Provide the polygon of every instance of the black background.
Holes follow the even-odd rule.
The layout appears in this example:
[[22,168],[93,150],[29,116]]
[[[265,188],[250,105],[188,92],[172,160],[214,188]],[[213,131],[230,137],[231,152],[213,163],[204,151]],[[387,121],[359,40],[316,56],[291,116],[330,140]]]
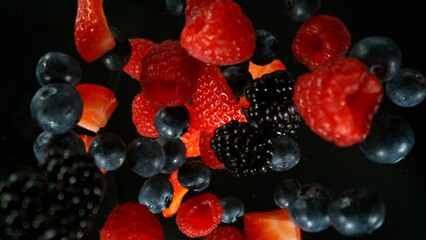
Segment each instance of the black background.
[[[15,169],[35,162],[32,152],[32,143],[41,130],[35,126],[29,114],[29,103],[38,87],[34,72],[38,59],[48,51],[60,51],[74,56],[80,62],[83,72],[83,82],[92,82],[104,85],[115,91],[119,105],[104,131],[110,131],[120,135],[127,143],[138,136],[130,118],[130,108],[132,99],[140,90],[138,83],[123,72],[113,72],[106,69],[100,62],[86,63],[78,54],[74,45],[73,30],[77,4],[76,0],[16,0],[2,2],[2,12],[0,16],[1,38],[0,137],[0,170],[2,179]],[[372,234],[357,239],[426,239],[426,185],[423,179],[425,168],[423,162],[426,154],[425,103],[409,109],[398,107],[385,98],[379,112],[401,115],[412,127],[416,140],[413,150],[404,160],[394,165],[382,165],[373,163],[364,158],[357,146],[340,148],[322,140],[304,126],[295,137],[302,150],[302,159],[294,169],[281,173],[271,172],[263,176],[235,179],[219,171],[213,171],[211,184],[205,191],[212,192],[221,198],[230,195],[238,196],[243,200],[247,211],[265,211],[275,209],[272,197],[273,186],[282,178],[296,178],[302,183],[316,181],[337,192],[351,187],[368,186],[378,191],[386,203],[387,215],[383,226]],[[341,19],[348,27],[352,36],[352,44],[364,37],[376,35],[390,37],[398,43],[402,52],[402,67],[415,69],[426,74],[424,57],[426,53],[424,31],[426,27],[424,17],[425,3],[421,1],[360,1],[324,0],[318,13],[333,15]],[[103,5],[109,25],[119,27],[131,37],[142,37],[158,42],[168,39],[178,39],[184,23],[184,17],[172,17],[166,10],[164,0],[106,0]],[[238,1],[256,29],[263,28],[275,34],[280,44],[280,58],[286,65],[288,70],[297,75],[307,71],[304,67],[294,61],[290,50],[291,42],[300,24],[290,22],[281,10],[280,1],[242,0]],[[104,204],[90,239],[98,239],[98,232],[112,208],[118,203],[137,200],[137,194],[144,180],[131,172],[125,166],[118,170],[107,174],[108,190]],[[178,231],[173,218],[166,219],[159,215],[167,239],[187,239]],[[331,229],[315,234],[303,233],[303,239],[347,239]],[[242,219],[236,225],[242,228]]]

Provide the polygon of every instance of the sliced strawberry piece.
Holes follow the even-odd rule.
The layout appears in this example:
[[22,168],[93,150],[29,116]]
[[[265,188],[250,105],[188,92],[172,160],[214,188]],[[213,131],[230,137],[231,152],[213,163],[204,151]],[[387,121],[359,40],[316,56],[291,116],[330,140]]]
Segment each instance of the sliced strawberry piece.
[[91,142],[94,137],[89,135],[79,135],[80,138],[83,142],[85,146],[86,151],[87,153]]
[[181,205],[181,203],[184,197],[189,190],[185,188],[179,183],[178,178],[178,170],[172,172],[169,177],[169,181],[171,182],[174,191],[172,200],[170,204],[167,208],[162,211],[163,216],[167,218],[172,217],[176,214]]
[[76,86],[76,90],[79,92],[83,102],[83,113],[78,125],[79,126],[96,133],[103,127],[105,126],[116,108],[118,104],[115,95],[113,91],[106,87],[96,84],[89,83],[85,84],[81,84]]
[[116,43],[112,33],[109,28],[103,9],[103,0],[78,0],[78,6],[74,32],[75,41],[77,49],[82,58],[89,62],[96,60],[107,52],[115,47]]
[[271,73],[275,71],[282,70],[286,70],[286,68],[284,64],[278,59],[276,59],[270,63],[266,65],[257,65],[251,62],[249,62],[249,65],[248,70],[251,74],[253,79],[256,79],[261,77],[265,74]]
[[180,138],[183,142],[185,145],[187,151],[186,152],[186,157],[188,158],[200,156],[200,150],[199,146],[200,136],[200,130],[196,128],[194,123],[193,125],[192,122],[187,133],[183,134]]
[[142,66],[142,58],[157,44],[147,39],[139,38],[130,38],[129,41],[131,45],[132,49],[132,51],[130,59],[128,63],[124,66],[123,71],[130,75],[133,78],[139,81],[140,79],[141,70]]
[[246,235],[247,240],[301,240],[301,234],[300,229],[291,221],[287,207],[282,209],[265,212],[252,212],[244,214],[244,231]]
[[246,239],[244,235],[237,227],[231,226],[220,226],[217,228],[203,239],[204,240],[244,240]]
[[204,131],[201,131],[200,136],[199,146],[201,158],[204,163],[209,167],[213,169],[223,169],[226,167],[225,166],[222,162],[218,160],[210,143],[213,136]]
[[221,205],[220,200],[214,195],[210,193],[202,193],[198,195],[187,200],[183,202],[177,213],[176,220],[177,225],[180,231],[185,235],[192,238],[202,237],[207,235],[217,228],[221,222],[223,215],[223,209]]
[[153,138],[160,136],[158,132],[155,127],[154,120],[155,115],[158,111],[161,108],[153,102],[145,98],[141,92],[134,97],[132,104],[132,120],[135,126],[137,131],[140,135],[148,137]]

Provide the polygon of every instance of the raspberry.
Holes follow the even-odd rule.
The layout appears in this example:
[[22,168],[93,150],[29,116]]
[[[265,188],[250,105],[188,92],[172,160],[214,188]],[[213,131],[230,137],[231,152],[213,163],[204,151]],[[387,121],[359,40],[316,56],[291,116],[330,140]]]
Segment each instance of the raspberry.
[[151,101],[147,99],[140,93],[134,97],[132,104],[132,120],[135,126],[138,133],[143,136],[148,137],[154,138],[160,136],[158,132],[155,127],[154,120],[155,115],[160,108],[160,107]]
[[163,240],[165,239],[160,221],[158,219],[146,206],[131,202],[124,203],[126,204],[116,206],[112,212],[110,213],[104,226],[100,232],[100,240],[106,240],[130,239],[149,240]]
[[186,20],[187,22],[192,20],[194,15],[195,17],[199,11],[202,11],[202,9],[207,7],[216,0],[186,0],[186,6],[185,10]]
[[[195,58],[201,61],[218,65],[230,65],[240,63],[250,59],[253,54],[255,46],[255,31],[250,20],[242,11],[239,5],[231,0],[216,0],[209,4],[208,1],[195,2],[203,6],[197,8],[195,7],[187,11],[189,15],[185,26],[181,33],[180,37],[182,46]],[[192,6],[188,5],[189,9]]]
[[314,69],[323,63],[342,59],[348,50],[350,45],[351,37],[347,28],[341,20],[335,17],[326,15],[318,15],[311,18],[301,25],[297,32],[292,45],[292,51],[295,58],[309,69]]
[[198,195],[189,199],[182,203],[177,213],[176,220],[177,225],[180,231],[187,236],[191,238],[203,237],[207,235],[216,229],[221,222],[223,214],[223,209],[218,198],[214,195],[210,193],[202,193]]
[[244,235],[237,227],[233,226],[221,226],[217,228],[216,228],[213,232],[206,236],[203,240],[244,240],[246,239]]
[[143,58],[142,63],[140,81],[142,89],[142,93],[146,98],[155,102],[161,106],[178,106],[183,105],[189,100],[196,89],[197,83],[196,75],[194,72],[194,67],[198,65],[198,61],[190,56],[186,50],[181,47],[179,41],[167,40],[152,48]]
[[310,128],[317,134],[328,141],[333,141],[337,146],[346,147],[365,140],[370,128],[372,117],[377,111],[383,97],[384,91],[379,79],[370,73],[367,67],[358,60],[351,58],[346,58],[340,61],[322,66],[312,72],[302,75],[297,79],[294,92],[294,102],[297,109]]
[[133,38],[129,39],[130,45],[131,43],[132,51],[131,56],[129,62],[124,66],[123,70],[133,78],[139,81],[140,79],[142,64],[142,59],[152,48],[156,46],[156,43],[153,42],[147,39],[137,38]]

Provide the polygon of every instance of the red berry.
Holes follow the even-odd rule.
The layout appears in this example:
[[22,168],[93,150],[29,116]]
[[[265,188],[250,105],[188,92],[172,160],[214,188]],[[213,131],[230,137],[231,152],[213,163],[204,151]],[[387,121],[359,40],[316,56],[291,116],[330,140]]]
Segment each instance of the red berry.
[[116,206],[112,212],[110,213],[104,226],[100,232],[100,240],[120,240],[127,239],[150,240],[163,240],[165,239],[160,221],[146,206],[136,203],[128,202],[124,204]]
[[113,113],[117,107],[118,104],[116,100],[115,93],[111,90],[103,86],[97,84],[88,83],[84,84],[76,85],[76,89],[79,93],[82,99],[83,103],[83,113],[78,125],[79,126],[96,133],[103,127],[105,126]]
[[204,163],[204,164],[213,169],[223,169],[226,167],[225,166],[222,162],[218,160],[210,143],[213,136],[204,131],[201,131],[200,136],[199,142],[199,146],[201,158]]
[[202,193],[198,195],[187,200],[183,202],[179,209],[177,213],[176,220],[177,225],[180,231],[185,235],[192,238],[202,237],[207,235],[217,228],[221,222],[223,214],[223,209],[218,198],[214,195],[210,193]]
[[196,126],[196,125],[191,123],[187,133],[183,134],[180,138],[182,140],[185,145],[187,151],[186,152],[186,157],[188,158],[200,156],[199,139],[200,141],[200,131]]
[[237,227],[231,226],[220,226],[217,228],[211,233],[204,238],[202,239],[205,240],[244,240],[246,239],[244,235]]
[[151,101],[147,99],[140,93],[135,96],[132,103],[132,120],[135,126],[138,133],[143,136],[153,138],[157,137],[160,135],[157,131],[154,124],[154,117],[157,112],[161,107]]
[[294,92],[294,102],[297,109],[308,125],[312,130],[327,141],[333,141],[337,146],[346,147],[362,141],[366,138],[369,131],[372,117],[377,111],[382,99],[384,90],[379,79],[375,76],[371,74],[366,66],[358,60],[353,58],[346,58],[341,61],[324,65],[310,73],[303,74],[297,79]]
[[128,40],[131,44],[132,50],[131,56],[129,62],[124,66],[123,70],[133,78],[139,81],[140,79],[141,70],[142,64],[142,58],[157,44],[147,39],[137,38],[132,38]]
[[189,100],[196,89],[197,82],[196,73],[194,70],[199,63],[199,61],[190,56],[186,50],[180,45],[179,41],[167,40],[154,47],[143,57],[142,62],[140,81],[142,89],[142,94],[148,99],[153,101],[162,106],[178,106],[183,105]]
[[74,32],[75,41],[77,49],[82,58],[89,62],[96,60],[107,52],[115,47],[115,40],[109,28],[103,9],[103,0],[78,0],[78,6]]
[[198,14],[198,12],[207,7],[216,0],[186,0],[186,6],[185,10],[186,22],[191,21],[191,19]]
[[216,0],[209,4],[207,1],[200,1],[205,4],[197,9],[187,10],[191,12],[185,26],[181,33],[180,37],[182,46],[194,57],[204,62],[219,65],[230,65],[240,63],[250,59],[254,51],[255,45],[255,31],[250,20],[242,11],[239,5],[231,0]]
[[185,188],[179,183],[178,178],[178,171],[176,170],[170,174],[169,179],[173,187],[173,196],[172,200],[167,208],[162,211],[162,215],[167,218],[172,217],[176,214],[181,205],[181,203],[184,197],[189,190]]
[[339,60],[343,58],[349,49],[351,38],[349,31],[343,22],[339,19],[335,17],[326,15],[318,15],[311,18],[301,25],[297,32],[292,45],[292,51],[295,58],[301,63],[310,69],[314,69],[324,63]]
[[80,137],[80,138],[83,142],[85,146],[86,151],[87,153],[91,142],[94,137],[92,136],[82,134],[78,136]]

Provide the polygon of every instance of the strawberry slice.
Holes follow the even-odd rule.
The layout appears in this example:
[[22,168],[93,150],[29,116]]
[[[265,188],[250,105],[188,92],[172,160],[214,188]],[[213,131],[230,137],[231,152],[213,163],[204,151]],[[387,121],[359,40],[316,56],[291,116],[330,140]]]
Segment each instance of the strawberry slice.
[[124,66],[123,71],[130,75],[133,78],[139,81],[140,81],[140,77],[142,65],[142,59],[153,47],[158,45],[150,40],[141,38],[130,38],[129,41],[131,45],[132,49],[132,51],[131,56],[128,63]]
[[103,127],[105,126],[116,108],[118,104],[115,95],[113,91],[103,86],[96,84],[89,83],[85,84],[81,84],[76,86],[76,90],[79,92],[83,102],[83,113],[78,125],[79,126],[96,133]]
[[265,74],[271,73],[275,71],[282,70],[286,70],[286,68],[284,64],[278,59],[276,59],[270,63],[266,65],[259,65],[255,64],[250,61],[249,64],[248,70],[251,74],[253,79],[256,79],[261,77]]
[[247,240],[301,240],[301,234],[300,230],[290,219],[287,207],[282,209],[265,212],[256,212],[246,213],[244,216],[244,229],[246,236]]
[[204,131],[201,131],[200,135],[199,146],[201,158],[204,163],[209,167],[213,169],[223,169],[226,167],[225,166],[222,162],[218,160],[210,143],[213,136]]
[[188,158],[200,156],[199,139],[200,141],[200,130],[195,127],[195,124],[191,124],[189,128],[187,133],[183,134],[180,138],[183,142],[186,148],[186,157]]
[[153,138],[160,136],[158,132],[155,127],[154,120],[155,115],[158,111],[161,108],[153,102],[147,99],[140,93],[134,97],[132,104],[132,120],[135,126],[138,133],[143,136]]
[[205,240],[244,240],[246,239],[244,235],[237,227],[233,226],[220,226],[217,228],[211,233],[204,238],[202,239]]
[[80,138],[83,142],[85,146],[86,151],[87,153],[91,142],[94,137],[89,135],[79,135]]
[[109,28],[103,9],[103,0],[78,0],[78,6],[74,32],[75,41],[77,49],[82,58],[88,62],[92,62],[100,57],[110,50],[114,48],[116,44],[112,33]]
[[163,216],[167,218],[172,217],[176,214],[179,208],[184,197],[189,190],[185,188],[179,183],[177,174],[179,170],[175,170],[177,171],[172,172],[169,177],[169,181],[171,182],[174,191],[172,200],[170,204],[167,208],[162,211]]

